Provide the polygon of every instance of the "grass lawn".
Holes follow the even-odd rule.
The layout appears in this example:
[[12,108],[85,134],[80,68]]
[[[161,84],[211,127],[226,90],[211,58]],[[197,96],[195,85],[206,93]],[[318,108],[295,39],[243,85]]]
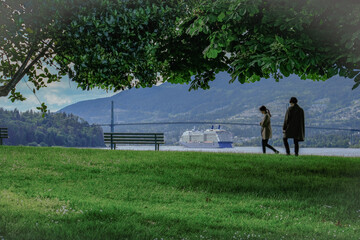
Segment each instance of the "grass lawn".
[[325,239],[360,240],[360,158],[325,157],[321,156],[302,156],[298,157],[279,155],[209,153],[187,152],[125,151],[116,151],[84,149],[19,147],[0,146],[0,240],[25,239],[205,239]]

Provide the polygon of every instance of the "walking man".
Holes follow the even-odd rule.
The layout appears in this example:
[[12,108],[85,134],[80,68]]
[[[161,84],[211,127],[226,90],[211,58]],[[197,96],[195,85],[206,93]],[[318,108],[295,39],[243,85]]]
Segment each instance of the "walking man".
[[294,139],[295,151],[295,156],[298,156],[299,152],[299,141],[304,141],[305,135],[305,125],[304,112],[302,108],[297,104],[298,100],[294,97],[293,96],[290,100],[290,106],[287,110],[284,121],[283,128],[283,140],[287,155],[290,155],[290,150],[288,142],[288,138],[292,138]]

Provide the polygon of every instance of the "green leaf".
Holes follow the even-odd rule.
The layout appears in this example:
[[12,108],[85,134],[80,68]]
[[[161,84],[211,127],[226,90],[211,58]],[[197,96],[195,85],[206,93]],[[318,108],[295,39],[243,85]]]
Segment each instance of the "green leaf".
[[219,51],[215,49],[211,48],[210,50],[206,52],[206,57],[211,58],[216,58],[218,55]]
[[224,20],[225,16],[226,16],[224,12],[220,12],[222,13],[218,16],[218,21],[221,22]]
[[360,84],[360,74],[358,74],[354,79],[355,84],[352,88],[352,90],[356,89]]
[[354,79],[355,82],[360,82],[360,74],[358,74]]
[[48,111],[47,112],[47,107],[45,103],[42,103],[40,107],[36,107],[36,109],[40,110],[43,114],[42,113],[42,117],[45,117],[45,115]]
[[352,41],[348,41],[345,45],[345,46],[347,49],[351,49],[354,45],[354,42]]
[[356,89],[360,84],[360,82],[358,82],[355,84],[354,85],[352,88],[352,90]]
[[284,65],[285,64],[281,64],[280,66],[280,70],[282,74],[286,77],[287,77],[291,74],[290,73]]
[[301,59],[305,59],[306,57],[305,53],[301,50],[299,51]]
[[347,70],[345,68],[341,68],[339,72],[339,75],[343,77],[346,77],[347,75]]
[[284,44],[284,39],[283,38],[276,35],[275,36],[276,41],[282,44]]
[[26,28],[26,32],[30,33],[31,34],[35,33],[34,32],[31,28]]

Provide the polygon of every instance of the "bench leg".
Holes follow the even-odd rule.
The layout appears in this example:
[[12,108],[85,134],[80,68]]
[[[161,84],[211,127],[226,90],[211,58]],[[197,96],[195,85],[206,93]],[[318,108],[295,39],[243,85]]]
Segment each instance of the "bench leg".
[[110,144],[111,150],[115,150],[116,148],[116,144],[114,143],[112,143]]
[[3,141],[1,137],[0,140],[0,145],[3,145]]

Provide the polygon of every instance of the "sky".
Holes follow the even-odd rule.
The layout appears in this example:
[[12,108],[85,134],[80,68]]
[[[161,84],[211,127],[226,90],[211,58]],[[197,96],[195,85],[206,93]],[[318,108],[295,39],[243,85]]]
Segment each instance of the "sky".
[[[48,107],[51,112],[55,112],[67,106],[77,102],[87,100],[106,97],[109,97],[117,93],[112,92],[107,92],[104,90],[95,89],[88,91],[84,91],[79,88],[77,88],[77,84],[75,82],[69,81],[69,78],[65,77],[59,82],[49,84],[47,88],[41,88],[36,94],[40,101],[45,103]],[[0,97],[0,107],[4,109],[9,110],[17,109],[22,112],[26,111],[31,109],[37,111],[36,107],[40,106],[39,102],[36,98],[32,91],[33,86],[32,83],[28,83],[31,89],[30,91],[26,84],[24,79],[16,87],[17,91],[20,91],[27,100],[23,101],[15,101],[14,103],[9,100],[8,97]]]

